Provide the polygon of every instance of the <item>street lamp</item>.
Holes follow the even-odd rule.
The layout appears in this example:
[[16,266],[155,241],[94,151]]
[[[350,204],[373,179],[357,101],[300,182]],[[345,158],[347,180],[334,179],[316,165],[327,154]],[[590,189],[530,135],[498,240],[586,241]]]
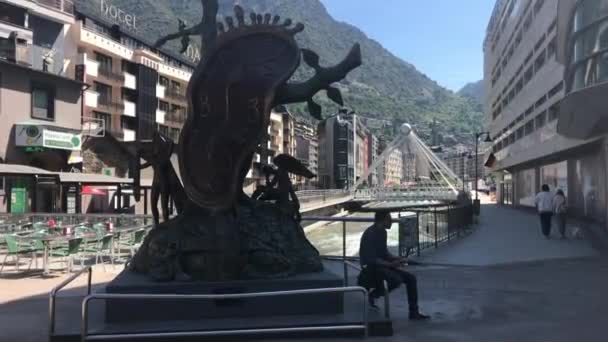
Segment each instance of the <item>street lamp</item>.
[[469,152],[463,152],[461,156],[463,157],[462,166],[462,180],[463,186],[462,190],[463,194],[466,194],[466,184],[465,180],[466,164],[467,159],[471,159],[472,157]]
[[474,209],[476,214],[479,215],[480,203],[478,197],[478,149],[479,141],[482,136],[485,136],[484,142],[489,143],[493,141],[491,137],[489,132],[485,131],[487,132],[482,132],[476,133],[475,142],[475,194]]

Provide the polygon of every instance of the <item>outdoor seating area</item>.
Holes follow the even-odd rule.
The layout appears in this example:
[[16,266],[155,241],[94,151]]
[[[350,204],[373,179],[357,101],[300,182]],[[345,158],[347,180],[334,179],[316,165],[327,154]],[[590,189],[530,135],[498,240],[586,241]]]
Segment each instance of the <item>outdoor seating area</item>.
[[135,253],[152,226],[148,216],[100,215],[34,214],[28,215],[7,215],[0,217],[0,278],[9,273],[26,276],[33,275],[72,272],[89,265],[101,264],[105,272],[107,265],[125,264]]

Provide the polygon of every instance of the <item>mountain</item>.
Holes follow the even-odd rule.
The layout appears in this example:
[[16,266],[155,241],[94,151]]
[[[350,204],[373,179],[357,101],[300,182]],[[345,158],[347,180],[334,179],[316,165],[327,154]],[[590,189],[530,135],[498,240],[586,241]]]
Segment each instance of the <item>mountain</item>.
[[466,84],[463,88],[459,90],[457,94],[463,97],[468,98],[480,104],[484,103],[483,102],[484,92],[484,87],[483,80]]
[[[470,143],[473,132],[480,130],[482,112],[472,101],[442,87],[411,65],[395,56],[354,26],[333,19],[319,0],[220,0],[220,16],[232,15],[232,7],[236,1],[248,12],[252,10],[258,13],[271,13],[303,23],[307,29],[296,37],[301,47],[311,49],[320,55],[322,65],[332,65],[340,61],[347,53],[353,44],[357,42],[361,44],[364,65],[353,72],[339,84],[347,106],[364,116],[383,119],[390,123],[376,129],[382,134],[392,136],[399,123],[407,122],[415,124],[420,135],[430,138],[431,124],[435,121],[441,135],[450,136],[459,142]],[[125,12],[136,16],[137,34],[153,42],[163,35],[177,31],[179,18],[185,20],[189,26],[201,21],[201,0],[76,0],[78,7],[100,12],[100,1],[117,6]],[[337,108],[322,94],[315,100],[322,105],[326,116],[336,112]],[[293,79],[302,79],[310,75],[312,71],[303,64]],[[289,108],[298,115],[307,115],[304,104]],[[179,50],[179,41],[173,41],[166,46],[173,51]]]

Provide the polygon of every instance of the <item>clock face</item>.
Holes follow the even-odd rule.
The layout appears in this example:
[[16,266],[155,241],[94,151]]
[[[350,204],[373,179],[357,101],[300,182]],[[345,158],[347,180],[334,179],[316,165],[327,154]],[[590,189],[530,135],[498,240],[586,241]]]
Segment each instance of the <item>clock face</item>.
[[268,33],[257,33],[243,36],[225,43],[210,56],[203,71],[191,79],[191,97],[192,109],[182,134],[180,161],[182,168],[182,174],[189,196],[200,205],[205,205],[222,207],[230,205],[234,199],[245,176],[241,169],[251,165],[245,165],[266,132],[273,100],[277,88],[289,79],[299,64],[299,50],[293,40],[289,40],[281,36]]

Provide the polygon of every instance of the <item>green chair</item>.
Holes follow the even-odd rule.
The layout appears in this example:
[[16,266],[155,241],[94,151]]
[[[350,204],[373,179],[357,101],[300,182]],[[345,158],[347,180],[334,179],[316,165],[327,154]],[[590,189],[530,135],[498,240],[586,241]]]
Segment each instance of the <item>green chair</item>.
[[0,268],[0,273],[2,273],[7,260],[10,255],[15,263],[15,268],[18,273],[19,270],[19,260],[21,256],[28,254],[32,256],[28,269],[29,270],[34,259],[36,251],[31,244],[22,242],[18,240],[17,236],[12,234],[6,234],[4,238],[7,248],[7,253]]
[[142,243],[146,233],[146,229],[139,229],[128,235],[126,239],[120,241],[119,246],[124,247],[130,251],[130,256],[133,257],[135,253]]
[[107,234],[100,239],[96,244],[87,246],[83,249],[85,253],[95,254],[95,264],[99,264],[100,259],[105,272],[105,263],[102,257],[108,257],[112,266],[114,265],[113,260],[113,252],[112,248],[113,236],[112,234]]
[[[63,246],[58,248],[52,249],[49,254],[50,257],[59,257],[63,258],[64,265],[65,265],[68,272],[71,272],[73,267],[74,256],[78,256],[80,252],[80,248],[83,241],[82,238],[73,238],[68,241],[67,246]],[[84,262],[81,257],[81,266],[84,267]]]

